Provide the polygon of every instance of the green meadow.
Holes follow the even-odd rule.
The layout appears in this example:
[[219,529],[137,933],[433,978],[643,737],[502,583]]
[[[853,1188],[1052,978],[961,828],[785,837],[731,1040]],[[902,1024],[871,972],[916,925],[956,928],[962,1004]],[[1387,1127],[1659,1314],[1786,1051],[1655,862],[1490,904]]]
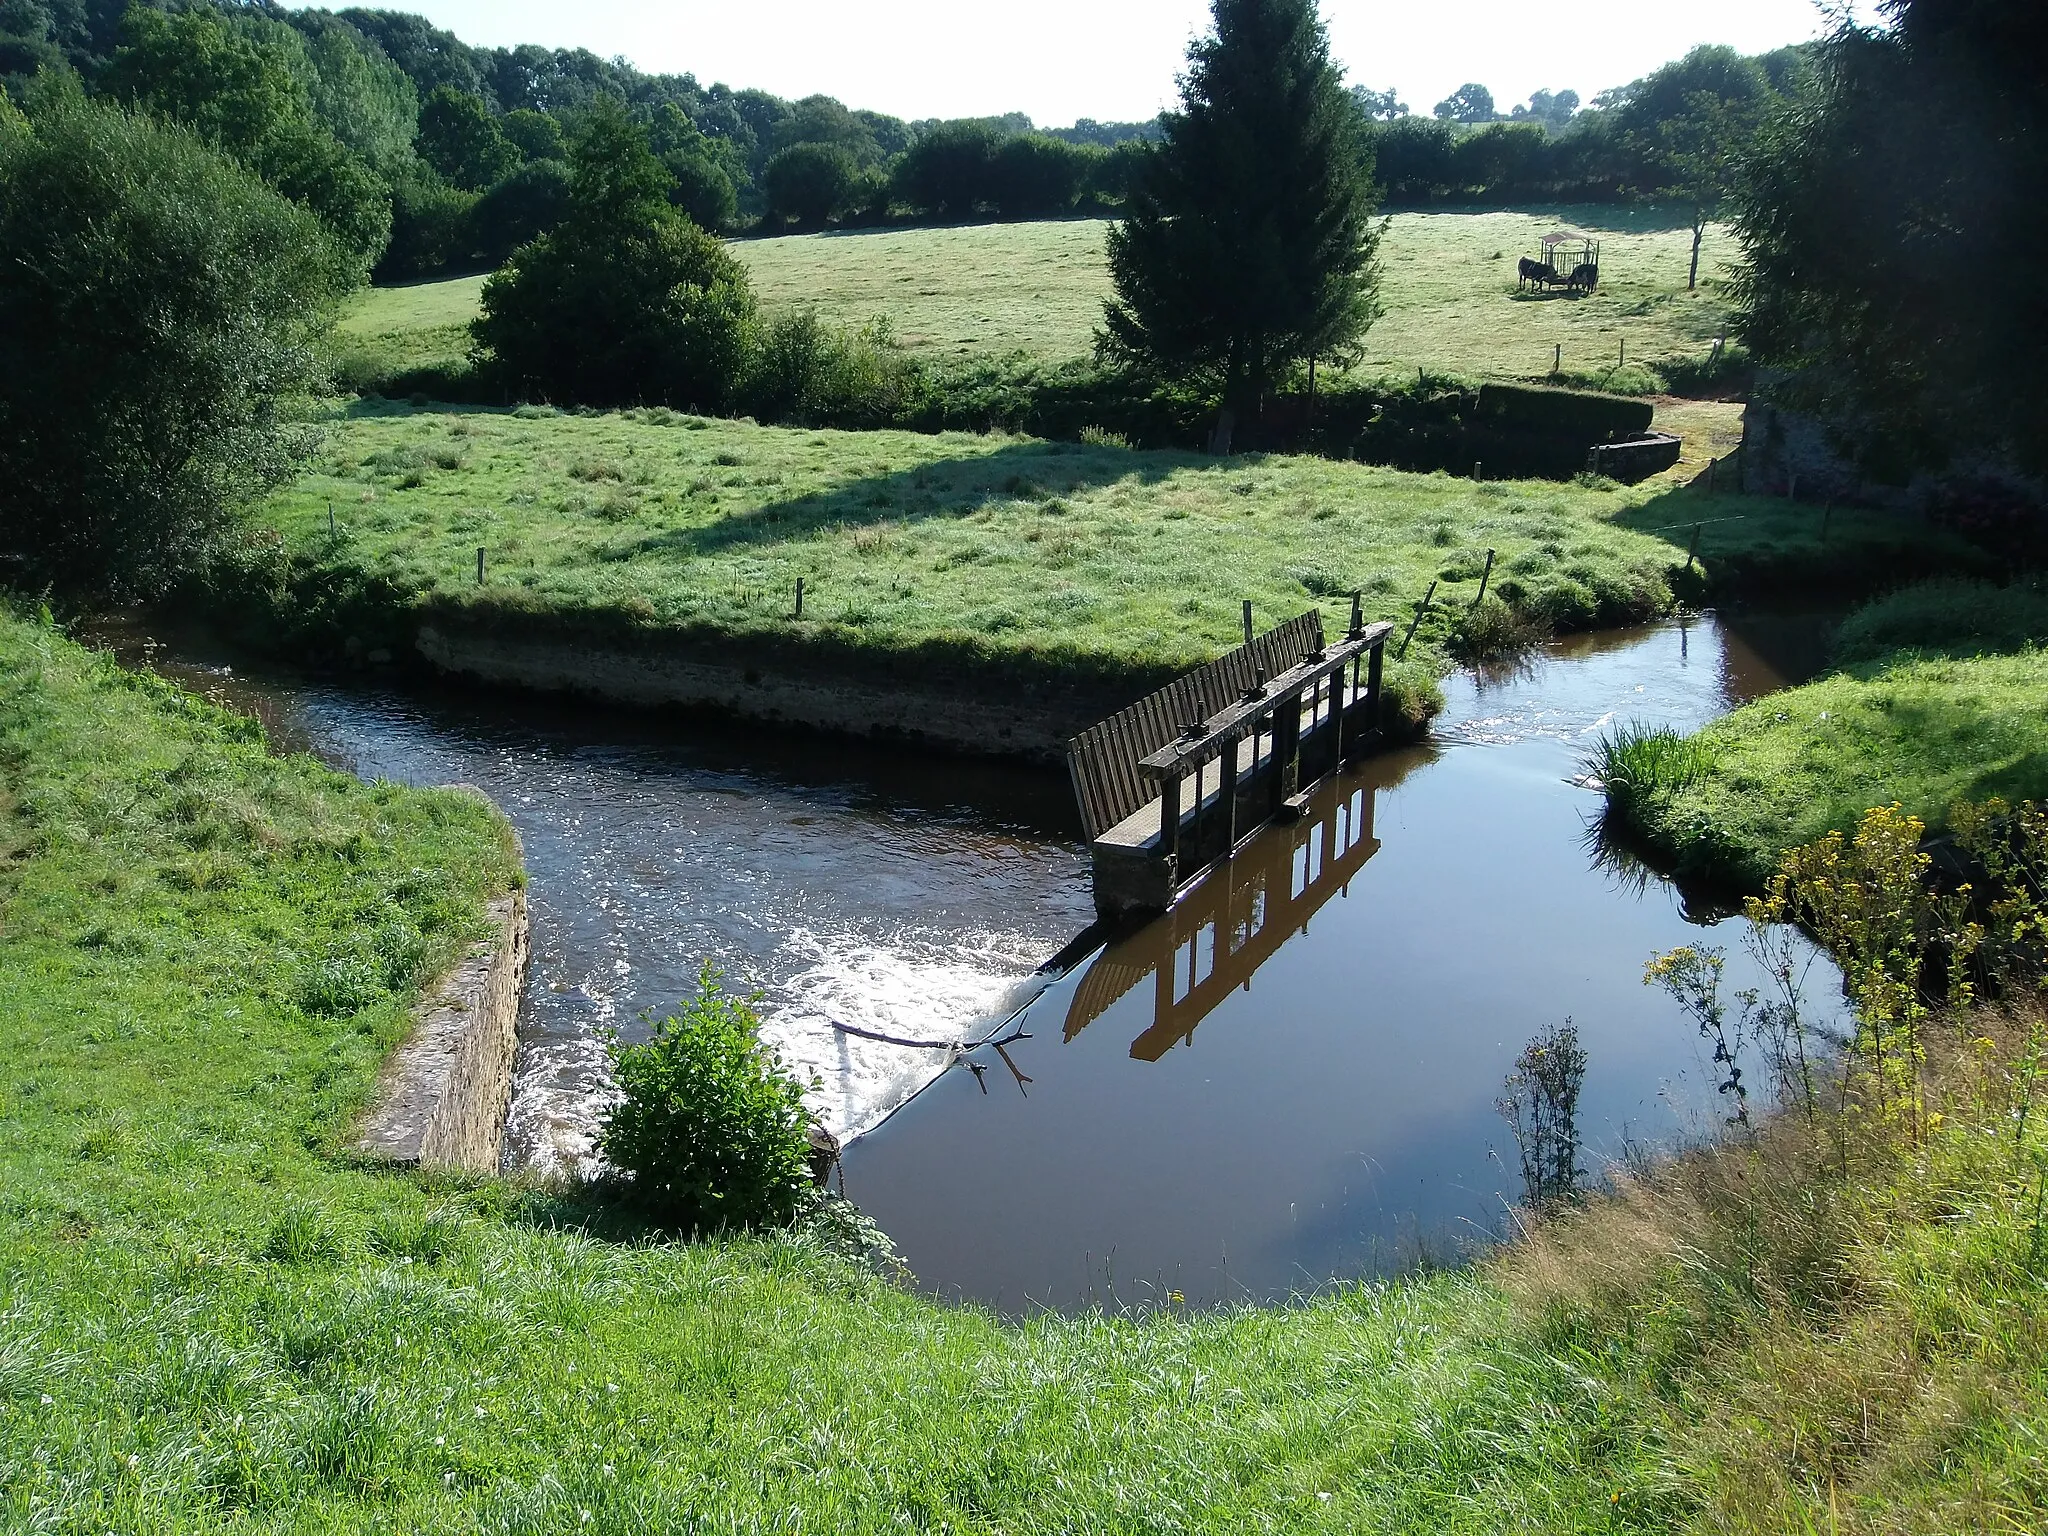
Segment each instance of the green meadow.
[[1774,871],[1783,852],[1834,831],[1850,833],[1867,807],[1895,802],[1937,833],[1944,832],[1957,802],[2048,800],[2048,652],[2048,602],[2036,588],[1939,579],[1909,586],[1870,603],[1848,617],[1837,643],[1838,670],[1809,684],[1777,693],[1719,719],[1683,742],[1659,732],[1610,765],[1625,782],[1615,810],[1622,826],[1669,866],[1752,890]]
[[[1548,629],[1579,629],[1653,615],[1702,579],[1684,570],[1695,524],[1713,524],[1699,551],[1703,570],[1866,576],[1901,561],[1962,558],[1918,525],[1870,514],[1836,517],[1827,545],[1807,508],[1659,488],[1461,480],[1307,457],[1213,457],[980,435],[810,431],[686,417],[662,410],[568,416],[541,408],[443,410],[372,402],[331,421],[317,467],[263,510],[303,561],[373,573],[415,603],[489,622],[533,619],[623,632],[826,642],[839,651],[1005,658],[1135,682],[1203,661],[1236,642],[1244,600],[1272,622],[1320,604],[1332,622],[1348,619],[1351,592],[1360,592],[1368,619],[1410,619],[1434,583],[1437,594],[1401,680],[1416,705],[1482,586]],[[477,549],[486,551],[487,584],[475,581]],[[793,600],[799,578],[807,589],[802,619]]]
[[[1703,360],[1727,327],[1728,304],[1718,285],[1734,249],[1731,235],[1710,230],[1698,293],[1684,290],[1690,231],[1675,216],[1607,207],[1569,207],[1550,212],[1396,212],[1383,242],[1385,314],[1368,334],[1358,372],[1364,378],[1409,378],[1419,367],[1440,375],[1544,378],[1559,359],[1568,380],[1634,393],[1658,387],[1642,364]],[[906,350],[937,362],[1021,353],[1052,363],[1089,354],[1110,286],[1103,254],[1103,220],[1066,221],[836,233],[735,242],[766,311],[814,308],[830,322],[856,327],[882,316]],[[358,299],[339,327],[343,347],[385,359],[389,369],[453,364],[465,356],[483,279],[469,278],[370,291]],[[1584,299],[1516,291],[1516,260],[1562,223],[1586,230],[1601,241],[1602,288]]]

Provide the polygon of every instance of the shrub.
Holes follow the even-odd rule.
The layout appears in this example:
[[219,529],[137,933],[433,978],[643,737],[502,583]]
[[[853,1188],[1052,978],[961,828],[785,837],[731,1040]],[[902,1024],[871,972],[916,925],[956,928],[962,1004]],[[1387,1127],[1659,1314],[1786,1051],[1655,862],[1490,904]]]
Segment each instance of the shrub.
[[473,218],[479,200],[475,194],[453,189],[420,165],[395,178],[392,187],[393,222],[390,242],[374,272],[377,281],[387,283],[436,275],[469,263],[473,255]]
[[633,1199],[663,1219],[697,1232],[791,1222],[805,1201],[810,1182],[808,1122],[799,1087],[757,1039],[758,1019],[748,1002],[724,994],[717,969],[707,964],[700,975],[699,992],[678,1014],[660,1022],[644,1045],[608,1045],[620,1096],[600,1134],[599,1151],[626,1181]]
[[314,364],[310,346],[350,271],[316,219],[184,131],[130,118],[117,109],[78,102],[41,115],[32,134],[0,133],[0,553],[15,562],[6,578],[94,593],[159,591],[218,542],[240,504],[291,477],[302,437],[280,422],[280,399],[308,385]]
[[743,392],[747,411],[759,420],[859,428],[889,425],[913,409],[924,392],[924,370],[897,346],[885,320],[878,320],[856,331],[830,328],[812,310],[779,315],[762,327],[750,360]]
[[770,213],[777,218],[793,219],[801,226],[819,227],[847,206],[854,190],[858,169],[850,152],[838,145],[798,143],[779,151],[768,161],[761,177]]

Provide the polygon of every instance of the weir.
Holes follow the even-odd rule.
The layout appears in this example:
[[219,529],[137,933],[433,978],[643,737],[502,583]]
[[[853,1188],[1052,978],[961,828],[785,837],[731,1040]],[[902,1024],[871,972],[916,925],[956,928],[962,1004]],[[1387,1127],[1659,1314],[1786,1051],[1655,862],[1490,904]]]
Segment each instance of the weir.
[[1384,649],[1393,624],[1365,625],[1355,597],[1350,631],[1334,644],[1325,641],[1320,612],[1305,613],[1103,721],[1070,742],[1067,761],[1091,847],[1096,905],[1106,919],[1169,908],[1178,893],[1268,822],[1296,820],[1316,784],[1381,739]]

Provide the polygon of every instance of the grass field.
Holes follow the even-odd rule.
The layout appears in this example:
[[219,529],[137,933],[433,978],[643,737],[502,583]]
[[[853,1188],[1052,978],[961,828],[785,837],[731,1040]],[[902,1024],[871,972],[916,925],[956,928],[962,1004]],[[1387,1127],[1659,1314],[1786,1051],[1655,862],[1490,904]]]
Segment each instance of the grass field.
[[[1367,336],[1363,376],[1410,377],[1418,367],[1446,375],[1536,377],[1549,375],[1560,343],[1568,379],[1635,392],[1655,389],[1650,374],[1618,366],[1624,340],[1632,362],[1703,357],[1726,326],[1728,307],[1717,286],[1734,244],[1721,229],[1710,232],[1699,293],[1684,291],[1690,230],[1659,214],[1615,208],[1573,207],[1538,214],[1522,212],[1397,212],[1383,246],[1385,315]],[[944,360],[1023,352],[1051,362],[1088,354],[1110,288],[1103,258],[1103,221],[1069,221],[798,236],[736,243],[767,310],[813,307],[834,323],[856,325],[886,315],[903,345],[918,355]],[[408,366],[452,363],[467,353],[466,325],[477,309],[480,277],[367,293],[342,323],[343,342]],[[1602,240],[1602,289],[1584,300],[1516,292],[1516,260],[1563,221],[1585,229]]]
[[[1826,548],[1811,508],[1646,487],[1628,491],[1539,482],[1471,482],[1299,456],[1226,460],[989,436],[817,432],[686,418],[661,410],[600,415],[426,409],[360,404],[332,425],[319,467],[265,511],[306,558],[374,570],[427,603],[452,605],[481,621],[545,617],[651,634],[679,631],[829,643],[841,649],[1019,659],[1090,674],[1140,678],[1203,661],[1236,642],[1243,599],[1273,622],[1320,603],[1332,620],[1348,617],[1349,593],[1361,589],[1369,618],[1408,617],[1434,580],[1439,587],[1416,657],[1443,642],[1478,594],[1488,548],[1497,551],[1491,590],[1555,629],[1572,629],[1644,616],[1667,606],[1696,521],[1713,521],[1704,562],[1830,575],[1946,560],[1956,553],[1913,524],[1869,514],[1836,516]],[[475,551],[486,547],[490,585],[475,584]],[[796,579],[807,582],[805,617],[792,617]],[[331,504],[342,538],[327,532]]]
[[2041,1283],[2028,1257],[2032,1192],[2011,1169],[2048,1148],[2040,1113],[2015,1140],[2001,1099],[1896,1152],[1799,1158],[1733,1156],[1589,1215],[1495,1268],[1327,1292],[1277,1309],[1041,1317],[1020,1325],[897,1290],[808,1234],[682,1245],[550,1192],[379,1169],[338,1152],[413,987],[514,874],[501,825],[472,798],[356,784],[306,760],[269,757],[249,724],[0,613],[0,1355],[0,1526],[16,1531],[198,1533],[794,1531],[1075,1532],[1925,1531],[2035,1529],[2043,1503]]

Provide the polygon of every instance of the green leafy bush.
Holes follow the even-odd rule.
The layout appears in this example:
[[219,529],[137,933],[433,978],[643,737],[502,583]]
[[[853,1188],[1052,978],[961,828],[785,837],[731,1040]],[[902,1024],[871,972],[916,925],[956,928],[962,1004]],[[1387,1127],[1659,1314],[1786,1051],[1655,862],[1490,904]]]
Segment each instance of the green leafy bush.
[[762,420],[859,428],[886,426],[922,402],[928,390],[923,367],[896,345],[884,319],[855,331],[826,326],[812,310],[776,315],[761,328],[749,361],[743,393],[749,413]]
[[696,1232],[790,1223],[804,1203],[810,1186],[808,1121],[799,1086],[757,1039],[758,1018],[747,1001],[725,995],[718,970],[707,963],[700,976],[699,994],[677,1014],[658,1023],[650,1040],[634,1046],[610,1041],[611,1060],[621,1099],[610,1111],[598,1147],[639,1203],[663,1219]]

